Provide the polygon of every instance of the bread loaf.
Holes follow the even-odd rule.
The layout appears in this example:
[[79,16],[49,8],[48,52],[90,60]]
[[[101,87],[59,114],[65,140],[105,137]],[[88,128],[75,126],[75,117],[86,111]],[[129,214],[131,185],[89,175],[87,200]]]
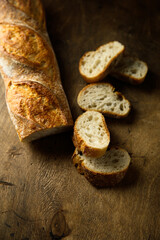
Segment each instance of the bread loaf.
[[17,131],[19,137],[21,141],[29,141],[51,134],[57,133],[66,130],[72,126],[73,124],[72,118],[69,107],[61,82],[59,70],[54,52],[53,50],[47,33],[45,21],[44,11],[40,0],[1,0],[0,7],[0,71],[6,87],[6,101],[10,116]]

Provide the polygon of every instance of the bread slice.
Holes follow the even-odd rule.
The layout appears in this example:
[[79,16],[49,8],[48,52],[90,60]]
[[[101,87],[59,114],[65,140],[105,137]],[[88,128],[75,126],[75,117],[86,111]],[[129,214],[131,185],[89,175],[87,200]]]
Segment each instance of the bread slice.
[[124,46],[120,43],[118,41],[114,41],[108,43],[101,46],[95,51],[91,51],[84,54],[81,58],[79,64],[79,71],[82,76],[86,82],[91,83],[99,81],[103,79],[116,65],[119,61],[121,58],[124,51]]
[[94,111],[86,111],[86,112],[79,116],[76,121],[74,127],[73,142],[75,147],[80,151],[86,155],[86,156],[99,157],[105,154],[106,151],[110,141],[110,134],[105,121],[104,117],[101,113]]
[[146,63],[140,60],[129,56],[124,56],[126,57],[123,57],[118,65],[114,69],[112,73],[110,74],[120,80],[128,82],[135,85],[140,84],[144,81],[145,78],[148,71],[148,67]]
[[106,115],[107,116],[117,118],[121,118],[126,117],[129,113],[131,108],[131,104],[130,103],[120,92],[116,92],[114,88],[111,84],[107,83],[92,83],[94,84],[89,84],[82,89],[78,95],[77,100],[77,102],[81,109],[85,110],[94,110]]
[[106,187],[113,186],[120,182],[122,180],[126,173],[130,163],[131,159],[127,151],[121,148],[117,147],[114,147],[109,150],[106,151],[105,155],[101,156],[103,157],[97,158],[89,157],[84,154],[83,154],[76,149],[72,157],[73,161],[73,162],[79,173],[84,175],[87,179],[89,182],[98,187]]

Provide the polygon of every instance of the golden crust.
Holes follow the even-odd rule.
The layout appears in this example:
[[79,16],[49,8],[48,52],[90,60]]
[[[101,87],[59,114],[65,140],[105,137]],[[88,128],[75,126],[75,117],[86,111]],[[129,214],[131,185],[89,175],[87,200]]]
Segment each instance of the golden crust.
[[34,31],[26,27],[8,24],[0,24],[0,51],[3,51],[10,56],[11,56],[22,63],[27,64],[33,66],[37,66],[41,68],[46,68],[51,67],[52,61],[52,55],[50,49],[44,41],[41,36],[40,36]]
[[27,0],[29,1],[23,0],[8,0],[9,3],[13,6],[21,11],[22,11],[35,20],[40,23],[42,23],[43,27],[45,27],[45,17],[41,1],[39,0]]
[[[115,88],[109,83],[92,83],[87,85],[79,92],[77,99],[77,102],[80,108],[84,111],[96,111],[101,113],[108,117],[109,117],[118,118],[116,119],[127,117],[130,112],[131,108],[131,103],[126,99],[124,95],[119,92],[116,91],[115,93]],[[107,111],[104,111],[98,110],[94,108],[83,108],[81,105],[80,107],[79,100],[80,99],[83,92],[91,86],[96,85],[98,84],[105,85],[110,85],[110,88],[111,86],[113,92],[118,96],[120,97],[118,98],[121,98],[125,99],[125,102],[126,100],[129,106],[129,109],[127,113],[123,115],[118,114]]]
[[[80,151],[87,156],[96,157],[100,157],[104,155],[106,151],[108,146],[107,146],[103,148],[98,148],[94,147],[94,148],[87,145],[87,144],[84,140],[80,135],[78,132],[77,127],[77,123],[79,119],[82,116],[79,116],[75,122],[74,128],[73,139],[73,143],[76,148]],[[108,136],[108,144],[109,146],[110,138],[110,133],[108,129],[106,124],[105,119],[102,114],[101,118],[102,116],[103,128],[104,128],[106,133]]]
[[[118,172],[105,173],[95,172],[97,171],[92,171],[85,166],[83,159],[81,156],[81,153],[77,150],[79,149],[75,149],[75,150],[72,157],[73,163],[79,173],[85,176],[85,177],[90,183],[99,188],[106,187],[112,187],[118,184],[124,177],[128,169],[129,165],[125,168],[122,170]],[[124,150],[118,147],[120,149],[123,151],[125,151]]]
[[29,139],[30,135],[34,136],[34,138],[39,138],[46,135],[60,132],[73,125],[73,121],[69,107],[61,82],[59,70],[55,55],[50,43],[46,30],[44,12],[40,0],[2,0],[0,6],[0,71],[5,83],[6,89],[6,101],[10,115],[19,136],[20,140]]
[[[1,0],[0,9],[0,23],[4,23],[17,24],[21,23],[23,25],[27,25],[36,30],[37,31],[43,32],[43,35],[47,35],[46,32],[45,16],[43,8],[41,2],[40,4],[40,0],[33,0],[35,1],[29,0],[9,0]],[[36,10],[32,7],[37,6]],[[28,1],[30,3],[31,1],[31,5],[28,5]]]
[[42,127],[44,128],[48,128],[60,126],[67,124],[67,121],[63,113],[60,108],[59,104],[56,98],[51,92],[41,85],[37,83],[29,82],[19,84],[15,83],[12,82],[8,87],[6,94],[6,99],[10,108],[11,111],[16,115],[18,115],[29,120],[31,120],[38,124]]

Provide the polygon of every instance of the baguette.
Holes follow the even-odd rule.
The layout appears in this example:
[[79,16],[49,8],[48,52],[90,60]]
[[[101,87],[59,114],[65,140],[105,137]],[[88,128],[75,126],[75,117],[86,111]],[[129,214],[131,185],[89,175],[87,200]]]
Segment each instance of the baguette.
[[101,46],[95,51],[91,51],[84,54],[81,58],[79,64],[79,71],[84,80],[89,83],[93,83],[102,80],[105,76],[111,72],[113,68],[117,65],[121,58],[123,54],[124,50],[124,46],[120,43],[116,41],[115,41],[107,43]]
[[125,81],[134,85],[136,85],[141,84],[144,80],[146,76],[148,71],[148,67],[146,63],[136,58],[130,57],[131,56],[126,56],[122,58],[119,64],[115,67],[111,73],[112,76],[120,80]]
[[129,101],[120,93],[115,91],[114,87],[111,84],[107,83],[92,83],[94,84],[89,84],[82,89],[78,95],[77,100],[77,102],[81,109],[85,110],[92,110],[100,112],[105,115],[110,117],[117,118],[123,118],[127,116],[129,114],[131,106]]
[[86,156],[99,157],[105,154],[106,151],[110,141],[110,134],[108,129],[104,118],[102,114],[98,112],[94,111],[88,111],[79,116],[75,122],[74,129],[73,141],[74,145],[79,151],[83,152]]
[[30,1],[32,0],[2,0],[0,6],[0,72],[5,84],[6,90],[6,101],[9,113],[18,134],[20,141],[30,141],[52,134],[58,133],[70,129],[73,124],[73,121],[66,96],[62,87],[59,70],[56,58],[49,39],[46,28],[44,12],[41,2],[38,0]]
[[129,166],[131,160],[129,155],[127,151],[121,148],[117,147],[112,147],[111,149],[106,151],[105,155],[101,156],[103,157],[97,158],[89,157],[75,149],[74,153],[72,157],[74,166],[76,167],[79,173],[85,176],[88,181],[92,184],[97,187],[109,187],[114,186],[120,182],[124,177],[126,173]]

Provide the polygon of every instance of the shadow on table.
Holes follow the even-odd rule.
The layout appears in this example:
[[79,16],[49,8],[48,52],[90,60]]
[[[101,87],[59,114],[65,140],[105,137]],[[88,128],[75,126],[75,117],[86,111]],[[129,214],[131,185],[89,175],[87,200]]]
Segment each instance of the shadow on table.
[[33,153],[41,156],[41,159],[43,159],[43,157],[49,161],[55,159],[62,158],[60,159],[65,160],[67,156],[71,156],[74,150],[74,147],[72,141],[72,131],[67,132],[54,135],[49,136],[44,138],[33,141],[34,142],[29,143],[29,147],[33,152]]

